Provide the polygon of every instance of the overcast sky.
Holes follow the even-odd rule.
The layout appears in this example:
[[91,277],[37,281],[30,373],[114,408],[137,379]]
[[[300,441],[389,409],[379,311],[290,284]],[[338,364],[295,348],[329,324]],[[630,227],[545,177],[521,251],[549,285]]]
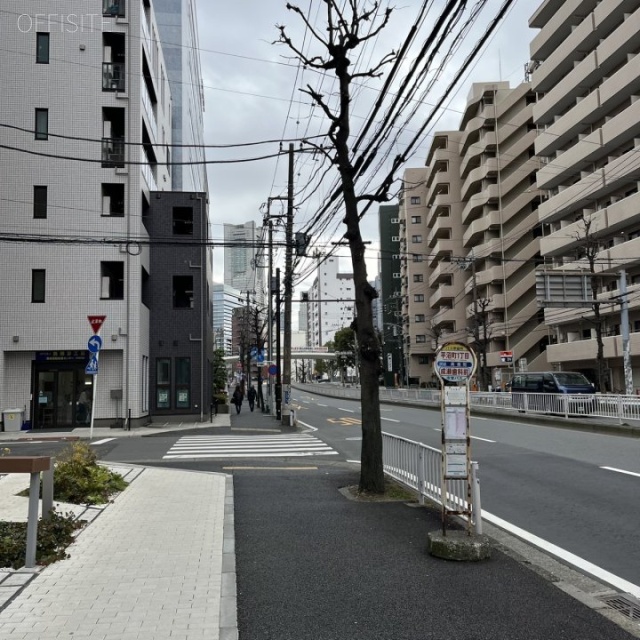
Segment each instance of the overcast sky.
[[[311,99],[298,91],[299,84],[316,83],[317,75],[299,70],[289,51],[282,45],[273,44],[279,35],[276,24],[285,25],[293,41],[301,44],[305,34],[298,16],[286,9],[286,0],[235,0],[228,2],[197,1],[202,70],[205,98],[205,144],[225,145],[297,138],[327,131],[321,117],[310,106]],[[214,239],[222,239],[224,222],[238,224],[249,220],[262,221],[261,206],[269,197],[286,196],[287,160],[283,157],[248,163],[209,165],[210,212]],[[479,60],[466,75],[455,97],[431,131],[455,129],[472,82],[509,81],[513,87],[523,81],[529,42],[536,32],[528,28],[528,20],[536,4],[526,0],[517,0]],[[402,43],[420,0],[401,0],[392,14],[390,23],[364,54],[371,65]],[[309,223],[330,186],[330,180],[312,196],[304,189],[317,169],[311,154],[296,162],[296,192],[302,202],[296,212],[296,231]],[[449,80],[502,4],[499,0],[489,0],[477,23],[447,67],[445,81]],[[278,143],[208,151],[208,160],[226,160],[268,155],[278,152]],[[377,211],[377,206],[362,221],[363,236],[370,242],[369,280],[376,276],[376,250],[378,246]],[[381,81],[367,81],[368,87],[359,91],[352,108],[355,130],[363,122]],[[343,226],[337,218],[322,236],[313,238],[315,248],[326,251]],[[306,11],[310,7],[313,25],[322,23],[319,0],[299,0],[298,5]],[[406,167],[422,166],[430,138],[428,136]],[[431,20],[427,20],[418,43],[423,41],[445,1],[435,0]],[[214,250],[215,280],[222,281],[222,250]],[[346,246],[339,253],[344,271],[350,268]],[[437,100],[444,86],[442,82],[434,92],[431,104]],[[309,265],[301,264],[299,271],[309,273]],[[305,290],[306,284],[302,281],[296,289]],[[428,113],[428,97],[422,113]],[[312,41],[307,34],[305,47]],[[419,124],[420,112],[414,126]]]

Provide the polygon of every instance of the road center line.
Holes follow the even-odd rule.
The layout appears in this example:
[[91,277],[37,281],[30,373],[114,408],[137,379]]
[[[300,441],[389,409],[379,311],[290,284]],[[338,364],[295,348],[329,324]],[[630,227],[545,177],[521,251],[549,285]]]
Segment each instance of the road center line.
[[382,417],[381,415],[381,420],[389,421],[391,422],[398,423],[401,421],[399,420],[390,418]]
[[106,443],[116,439],[117,438],[106,438],[101,440],[90,442],[90,444],[94,446]]
[[606,470],[617,472],[623,474],[630,475],[636,477],[640,477],[640,473],[637,473],[624,470],[616,468],[606,466],[602,466],[599,468]]
[[479,437],[475,436],[471,436],[472,439],[474,439],[486,442],[492,443],[496,443],[496,441]]
[[337,409],[341,411],[351,413],[356,413],[354,412],[356,411],[352,410],[341,408],[338,407]]
[[329,405],[323,404],[318,403],[317,406],[322,407],[326,407]]

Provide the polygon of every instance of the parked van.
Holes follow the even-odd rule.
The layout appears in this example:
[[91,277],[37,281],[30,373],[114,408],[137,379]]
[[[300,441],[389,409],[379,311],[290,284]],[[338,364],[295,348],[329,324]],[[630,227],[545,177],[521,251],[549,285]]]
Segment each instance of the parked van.
[[589,414],[595,409],[595,387],[583,374],[576,372],[553,371],[555,372],[536,372],[516,374],[511,381],[512,406],[520,411],[530,410],[554,413]]

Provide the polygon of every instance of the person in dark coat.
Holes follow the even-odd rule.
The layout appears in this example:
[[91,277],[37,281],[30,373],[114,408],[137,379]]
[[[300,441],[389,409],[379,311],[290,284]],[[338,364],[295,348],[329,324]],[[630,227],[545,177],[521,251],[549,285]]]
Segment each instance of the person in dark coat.
[[254,406],[256,398],[256,391],[254,387],[250,386],[247,396],[250,409],[251,412],[255,411],[254,410]]
[[237,385],[233,394],[232,400],[236,407],[237,414],[241,413],[240,412],[243,399],[243,395],[239,385]]

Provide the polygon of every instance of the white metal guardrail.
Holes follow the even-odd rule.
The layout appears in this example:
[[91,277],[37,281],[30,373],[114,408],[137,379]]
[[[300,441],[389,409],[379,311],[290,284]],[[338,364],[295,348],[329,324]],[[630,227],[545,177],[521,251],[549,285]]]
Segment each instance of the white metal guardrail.
[[[508,411],[541,414],[550,414],[567,418],[586,416],[614,419],[621,423],[630,420],[640,421],[640,396],[630,396],[614,394],[555,394],[533,393],[471,392],[471,408],[482,407]],[[440,406],[440,391],[435,389],[394,389],[380,388],[380,401],[408,402],[436,407]],[[356,400],[360,400],[360,387],[342,386],[335,384],[301,384],[298,388],[330,396]]]
[[[411,440],[383,432],[383,463],[385,473],[399,482],[413,489],[418,493],[421,505],[425,497],[442,505],[442,454],[440,450]],[[467,502],[467,479],[447,480],[446,505],[446,509],[453,511],[469,508],[476,533],[482,533],[480,498],[480,490],[477,471],[477,463],[472,463],[472,473],[471,484],[474,507]]]

